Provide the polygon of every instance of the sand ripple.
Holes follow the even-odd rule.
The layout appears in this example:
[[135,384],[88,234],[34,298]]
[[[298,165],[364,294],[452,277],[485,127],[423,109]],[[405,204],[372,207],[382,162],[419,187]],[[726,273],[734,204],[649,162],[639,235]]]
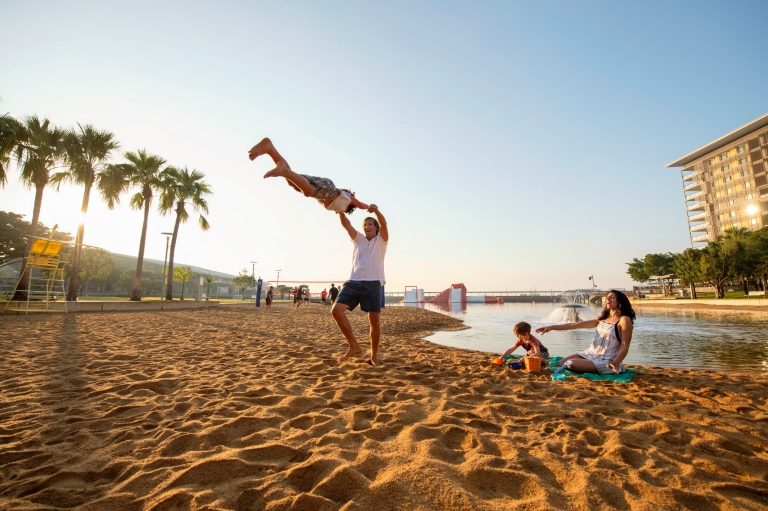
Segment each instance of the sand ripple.
[[[462,328],[457,320],[421,309],[389,308],[383,314],[383,368],[374,369],[359,360],[336,364],[345,346],[326,307],[295,311],[280,305],[269,315],[249,307],[234,306],[196,311],[79,314],[41,317],[0,316],[0,509],[162,510],[181,509],[289,510],[454,509],[768,509],[768,378],[648,367],[631,385],[595,383],[583,380],[550,383],[542,375],[503,371],[484,363],[488,355],[433,345],[419,338],[436,329]],[[353,326],[365,337],[365,315],[352,313]]]

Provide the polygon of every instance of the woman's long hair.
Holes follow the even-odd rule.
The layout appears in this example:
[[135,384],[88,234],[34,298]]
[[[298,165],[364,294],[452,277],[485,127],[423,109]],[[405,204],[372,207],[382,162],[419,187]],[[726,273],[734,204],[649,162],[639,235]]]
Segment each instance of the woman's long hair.
[[[623,292],[616,290],[610,290],[607,294],[613,293],[616,297],[620,316],[628,316],[633,323],[636,317],[636,314],[632,307],[629,299]],[[606,306],[598,318],[600,320],[606,320],[610,315],[610,309]]]

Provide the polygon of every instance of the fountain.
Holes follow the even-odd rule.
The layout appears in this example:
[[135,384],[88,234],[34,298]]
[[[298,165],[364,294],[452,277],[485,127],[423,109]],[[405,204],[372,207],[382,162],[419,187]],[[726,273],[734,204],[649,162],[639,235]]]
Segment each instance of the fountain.
[[584,298],[580,293],[565,293],[559,298],[563,304],[550,313],[544,322],[552,324],[569,323],[574,323],[587,320],[592,319],[598,315],[595,311],[588,307],[577,303]]

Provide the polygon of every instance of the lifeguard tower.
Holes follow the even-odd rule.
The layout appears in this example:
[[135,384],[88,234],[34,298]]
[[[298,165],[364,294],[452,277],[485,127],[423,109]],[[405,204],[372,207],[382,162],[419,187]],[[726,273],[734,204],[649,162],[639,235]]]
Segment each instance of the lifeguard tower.
[[[29,253],[25,259],[25,266],[14,289],[12,297],[17,297],[17,291],[26,295],[22,300],[8,300],[5,305],[4,312],[28,313],[33,312],[67,312],[65,283],[64,278],[64,269],[68,261],[62,259],[62,251],[66,243],[61,241],[54,241],[52,237],[56,229],[55,226],[49,238],[35,238]],[[29,286],[27,290],[19,290],[19,286],[24,278],[25,273],[29,273]]]

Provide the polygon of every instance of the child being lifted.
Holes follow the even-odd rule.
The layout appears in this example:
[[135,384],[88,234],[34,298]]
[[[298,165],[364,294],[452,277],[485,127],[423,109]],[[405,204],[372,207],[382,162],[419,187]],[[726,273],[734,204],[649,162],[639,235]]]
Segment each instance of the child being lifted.
[[249,150],[249,157],[252,161],[259,156],[266,154],[270,156],[277,166],[265,174],[263,178],[274,177],[284,177],[290,186],[305,196],[314,198],[328,210],[350,214],[357,208],[368,210],[368,205],[357,200],[352,192],[346,189],[337,188],[330,179],[301,174],[292,171],[286,160],[277,151],[269,138],[265,138]]

